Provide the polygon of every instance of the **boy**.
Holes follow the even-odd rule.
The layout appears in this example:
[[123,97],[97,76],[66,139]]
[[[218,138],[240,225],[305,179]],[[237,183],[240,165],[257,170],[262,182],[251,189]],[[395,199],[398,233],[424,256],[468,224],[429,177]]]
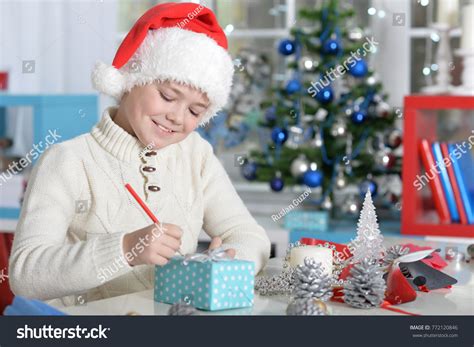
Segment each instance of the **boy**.
[[[198,126],[205,123],[226,104],[232,83],[233,65],[227,50],[227,40],[213,13],[203,6],[190,3],[168,3],[152,7],[137,21],[118,49],[112,65],[97,64],[91,77],[96,89],[117,99],[120,106],[106,109],[101,120],[89,133],[53,146],[43,154],[32,173],[15,236],[10,263],[10,282],[14,294],[45,300],[63,298],[64,305],[73,304],[72,294],[86,294],[89,301],[153,288],[153,265],[163,265],[177,253],[186,254],[196,252],[199,231],[203,229],[213,238],[211,248],[224,245],[229,256],[254,261],[257,274],[269,258],[270,242],[263,228],[257,224],[240,199],[223,167],[213,153],[212,147],[193,130]],[[124,187],[127,182],[131,185],[163,224],[159,226],[160,232]]]

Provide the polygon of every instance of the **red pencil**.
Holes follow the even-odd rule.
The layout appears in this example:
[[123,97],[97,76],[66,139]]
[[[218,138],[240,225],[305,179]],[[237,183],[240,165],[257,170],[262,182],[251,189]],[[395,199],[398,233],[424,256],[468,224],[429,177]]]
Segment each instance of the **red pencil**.
[[147,214],[152,220],[155,223],[159,223],[158,219],[156,217],[148,207],[142,200],[130,185],[130,184],[127,183],[125,186],[127,189],[139,204]]

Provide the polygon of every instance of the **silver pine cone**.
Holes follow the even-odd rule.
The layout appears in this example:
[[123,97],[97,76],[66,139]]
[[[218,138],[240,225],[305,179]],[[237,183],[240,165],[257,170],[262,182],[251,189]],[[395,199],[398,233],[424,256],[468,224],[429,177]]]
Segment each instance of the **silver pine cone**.
[[350,272],[350,276],[348,277],[343,290],[345,302],[353,307],[366,309],[380,306],[384,300],[386,287],[383,277],[383,272],[376,260],[364,258],[361,262],[354,265]]
[[184,316],[199,315],[199,313],[196,308],[191,305],[184,302],[177,302],[171,306],[168,312],[168,315],[175,316]]
[[290,316],[311,316],[328,315],[327,309],[324,303],[320,301],[313,298],[300,298],[293,300],[289,303],[287,307],[286,314]]
[[403,255],[405,255],[409,253],[410,252],[409,248],[406,247],[402,245],[392,245],[386,252],[382,261],[383,266],[387,267],[391,266],[396,259]]
[[303,265],[298,265],[294,272],[294,281],[293,296],[296,298],[316,298],[323,301],[329,300],[333,296],[332,287],[332,277],[325,273],[321,263],[316,261],[312,258],[306,257]]

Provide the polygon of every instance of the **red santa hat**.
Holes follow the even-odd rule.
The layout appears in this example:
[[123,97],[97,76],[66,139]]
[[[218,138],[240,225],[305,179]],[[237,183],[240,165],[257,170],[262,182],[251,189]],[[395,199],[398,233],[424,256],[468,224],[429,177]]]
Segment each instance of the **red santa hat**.
[[210,102],[208,110],[204,116],[202,124],[206,122],[227,103],[232,83],[232,78],[234,70],[232,60],[227,51],[227,39],[214,14],[211,10],[201,5],[193,3],[165,3],[153,7],[140,17],[125,38],[118,49],[111,66],[101,62],[97,63],[92,73],[92,82],[95,89],[118,100],[135,86],[148,84],[154,81],[175,81],[198,89],[206,94]]

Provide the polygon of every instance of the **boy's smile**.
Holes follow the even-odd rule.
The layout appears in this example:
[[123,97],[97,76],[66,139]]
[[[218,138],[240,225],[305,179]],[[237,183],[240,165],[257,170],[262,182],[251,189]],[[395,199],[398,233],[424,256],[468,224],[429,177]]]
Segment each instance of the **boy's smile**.
[[207,109],[209,101],[206,95],[200,91],[185,85],[169,81],[171,82],[157,82],[142,86],[136,86],[122,97],[117,113],[113,120],[126,131],[139,139],[144,146],[154,143],[154,148],[159,149],[171,144],[179,142],[185,138],[199,125]]
[[157,121],[152,120],[153,122],[157,127],[157,131],[165,136],[172,134],[173,133],[177,131],[173,130],[172,130],[164,126]]

